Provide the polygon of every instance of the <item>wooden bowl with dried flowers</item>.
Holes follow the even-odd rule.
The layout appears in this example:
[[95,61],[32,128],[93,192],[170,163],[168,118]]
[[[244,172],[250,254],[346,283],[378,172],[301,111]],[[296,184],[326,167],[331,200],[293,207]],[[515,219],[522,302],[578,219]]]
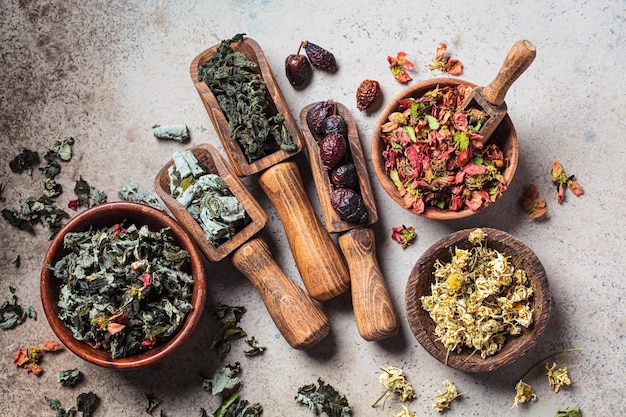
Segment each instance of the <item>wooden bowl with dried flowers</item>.
[[489,372],[511,364],[535,346],[547,323],[551,308],[551,297],[548,280],[543,266],[533,251],[522,242],[506,232],[489,228],[462,230],[451,234],[433,245],[419,258],[411,272],[407,283],[405,297],[407,316],[411,329],[419,343],[433,356],[446,365],[467,372]]
[[[193,240],[177,221],[163,211],[143,204],[121,201],[116,201],[94,206],[76,215],[56,234],[44,258],[40,279],[40,291],[45,316],[60,341],[71,351],[83,359],[99,366],[117,369],[135,369],[151,365],[172,354],[190,337],[202,315],[206,298],[206,283],[203,257]],[[162,320],[167,314],[161,305],[166,305],[172,321],[166,326],[167,320]]]
[[395,202],[413,213],[435,220],[453,220],[467,217],[489,206],[499,198],[511,182],[517,167],[519,148],[517,135],[511,119],[506,114],[490,138],[485,141],[472,132],[485,122],[484,114],[477,113],[471,108],[461,112],[454,112],[462,100],[476,85],[459,79],[449,78],[434,78],[414,84],[396,96],[383,110],[373,131],[371,150],[375,174],[383,188]]

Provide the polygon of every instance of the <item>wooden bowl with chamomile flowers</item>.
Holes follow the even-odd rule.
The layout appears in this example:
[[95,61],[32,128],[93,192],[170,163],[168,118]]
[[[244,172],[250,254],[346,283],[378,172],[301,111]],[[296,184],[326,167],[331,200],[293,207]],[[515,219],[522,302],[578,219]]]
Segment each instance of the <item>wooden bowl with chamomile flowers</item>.
[[488,228],[460,230],[442,239],[429,248],[418,260],[412,270],[406,285],[405,300],[407,317],[411,330],[420,344],[434,357],[445,365],[470,373],[490,372],[509,365],[524,355],[535,346],[547,324],[551,309],[551,296],[548,280],[542,264],[533,251],[522,242],[504,231]]
[[86,361],[103,367],[126,370],[139,368],[154,364],[175,352],[192,334],[202,315],[206,298],[206,281],[203,257],[193,240],[176,220],[161,210],[139,203],[117,201],[94,206],[78,214],[66,223],[53,239],[45,255],[40,277],[40,291],[45,316],[60,341],[72,352]]

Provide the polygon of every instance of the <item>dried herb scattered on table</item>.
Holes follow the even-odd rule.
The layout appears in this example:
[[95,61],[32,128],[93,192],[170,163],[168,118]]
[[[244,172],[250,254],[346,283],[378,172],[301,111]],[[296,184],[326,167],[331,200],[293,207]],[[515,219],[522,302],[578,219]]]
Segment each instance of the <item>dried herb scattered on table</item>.
[[[237,391],[230,396],[224,399],[220,406],[213,412],[212,417],[257,417],[263,415],[263,409],[260,403],[254,403],[250,404],[247,400],[239,398],[239,392]],[[200,416],[207,416],[206,411],[203,409],[200,410]]]
[[16,210],[5,208],[1,212],[4,219],[17,228],[28,232],[35,235],[35,230],[34,225],[39,223],[44,224],[51,233],[50,239],[60,230],[63,218],[68,218],[69,214],[54,204],[53,200],[43,194],[40,198],[28,197],[20,202],[20,209]]
[[391,56],[387,56],[387,60],[389,64],[390,71],[396,80],[401,83],[409,83],[412,79],[408,72],[409,71],[413,70],[414,66],[412,62],[407,59],[407,53],[402,51],[397,53],[397,55],[395,58]]
[[379,382],[386,388],[379,397],[372,405],[372,407],[376,407],[380,401],[383,401],[383,408],[388,397],[394,393],[398,394],[401,401],[411,400],[416,397],[411,384],[407,381],[401,368],[390,366],[386,368],[381,368],[382,372],[379,377]]
[[581,407],[575,406],[577,407],[573,407],[565,409],[559,409],[557,412],[554,417],[582,417],[582,412],[580,408]]
[[68,409],[64,409],[58,399],[49,397],[45,397],[45,401],[50,408],[56,411],[56,417],[75,417],[79,411],[83,417],[90,417],[99,399],[93,392],[79,394],[76,399],[76,405]]
[[256,161],[279,150],[293,151],[297,148],[283,123],[284,115],[280,113],[273,115],[267,99],[267,86],[258,71],[258,64],[250,60],[243,54],[232,49],[231,43],[239,42],[244,39],[244,34],[238,34],[229,40],[223,40],[220,45],[209,60],[198,68],[198,80],[205,82],[216,98],[222,111],[229,123],[230,135],[240,146],[248,162]]
[[241,367],[239,361],[234,364],[229,364],[214,373],[213,377],[209,378],[202,378],[202,387],[205,391],[209,391],[213,395],[217,395],[226,392],[230,393],[234,390],[238,390],[242,383],[241,379],[237,376],[241,371]]
[[556,159],[553,163],[551,168],[552,182],[556,185],[558,194],[557,200],[560,205],[564,199],[565,188],[569,188],[576,197],[581,196],[584,192],[583,188],[573,175],[568,176],[562,166]]
[[0,329],[5,330],[12,329],[21,324],[24,323],[27,318],[35,319],[36,321],[37,316],[36,312],[32,306],[28,306],[25,310],[18,302],[18,298],[15,294],[15,288],[9,286],[8,291],[8,300],[4,301],[0,308]]
[[170,191],[172,196],[185,207],[190,214],[200,225],[208,241],[216,247],[228,240],[250,223],[251,219],[240,202],[232,193],[224,179],[215,174],[206,173],[191,151],[176,151],[173,156],[174,163],[168,170],[170,181]]
[[433,409],[439,412],[445,411],[450,408],[451,402],[461,396],[464,393],[459,393],[457,387],[448,380],[445,380],[443,383],[445,389],[444,392],[434,397]]
[[451,352],[460,352],[465,347],[480,354],[482,358],[494,355],[501,350],[508,336],[518,335],[533,322],[531,303],[533,292],[524,269],[511,264],[511,259],[494,249],[489,248],[486,236],[481,229],[476,229],[467,238],[472,245],[470,249],[450,248],[451,260],[444,263],[438,258],[435,263],[433,274],[435,280],[431,287],[430,295],[421,297],[422,307],[429,313],[435,324],[435,333],[439,341]]
[[35,375],[40,375],[43,371],[39,364],[45,352],[55,352],[63,350],[63,346],[57,342],[48,340],[42,346],[32,345],[27,348],[22,348],[17,351],[14,358],[14,364],[18,367],[24,368],[28,373],[32,373]]
[[152,126],[154,136],[159,139],[167,139],[174,140],[180,142],[187,142],[190,138],[188,129],[187,125],[183,124],[177,125],[157,125]]
[[60,309],[59,316],[76,338],[111,352],[113,358],[125,357],[150,349],[163,343],[174,335],[182,325],[187,315],[192,309],[191,300],[194,283],[193,278],[186,270],[189,264],[188,252],[174,244],[168,228],[151,232],[147,226],[138,227],[133,224],[127,226],[118,224],[112,227],[66,234],[63,247],[70,252],[54,265],[48,265],[55,277],[62,280],[58,305]]
[[447,45],[444,43],[440,43],[437,48],[435,56],[432,62],[428,66],[431,71],[437,70],[453,75],[457,76],[461,74],[463,69],[463,64],[457,59],[452,59],[446,54],[447,50]]
[[217,351],[219,358],[223,359],[230,350],[230,341],[247,335],[247,333],[238,325],[244,313],[247,311],[245,307],[241,306],[234,306],[234,307],[222,304],[218,304],[214,310],[214,314],[218,321],[219,327],[212,341],[210,348]]
[[546,203],[544,199],[537,199],[538,195],[538,191],[537,187],[533,184],[529,184],[525,192],[522,196],[519,201],[521,208],[526,212],[529,217],[535,219],[541,217],[547,213],[547,207]]
[[316,387],[314,383],[303,386],[298,389],[295,400],[300,403],[307,406],[313,413],[317,415],[322,411],[331,417],[349,417],[352,413],[348,402],[345,396],[340,394],[334,387],[326,383],[320,378],[318,378],[319,387]]
[[73,387],[79,382],[81,378],[81,374],[79,369],[74,368],[72,369],[64,370],[57,372],[57,382],[64,386],[68,386]]
[[153,195],[135,182],[130,180],[123,184],[118,191],[118,195],[121,199],[132,202],[136,202],[145,204],[156,208],[161,210],[165,210],[164,209],[157,197]]
[[78,204],[70,202],[70,207],[74,209],[82,206],[87,207],[98,205],[103,203],[107,201],[107,197],[105,193],[93,187],[85,180],[81,176],[76,182],[74,189],[77,199],[72,201],[77,201]]
[[403,225],[397,226],[392,228],[392,232],[391,237],[392,239],[400,244],[402,249],[406,249],[410,245],[411,245],[416,238],[415,230],[413,226],[408,226]]
[[145,394],[146,398],[148,402],[148,405],[146,409],[146,413],[152,415],[154,411],[157,407],[161,405],[162,401],[161,400],[157,398],[155,394],[151,392]]
[[403,199],[403,205],[421,214],[428,206],[443,210],[458,211],[468,208],[475,211],[487,203],[495,201],[508,186],[502,174],[509,162],[495,143],[485,144],[483,136],[478,133],[487,116],[483,111],[473,108],[461,111],[457,109],[464,96],[461,86],[444,86],[429,91],[419,98],[409,98],[401,100],[396,111],[389,115],[388,122],[383,125],[381,138],[387,146],[383,153],[386,172],[397,187]]
[[30,175],[32,175],[33,167],[40,162],[39,154],[35,151],[25,148],[21,148],[20,153],[16,156],[9,162],[9,166],[12,172],[19,174],[23,173],[25,170]]

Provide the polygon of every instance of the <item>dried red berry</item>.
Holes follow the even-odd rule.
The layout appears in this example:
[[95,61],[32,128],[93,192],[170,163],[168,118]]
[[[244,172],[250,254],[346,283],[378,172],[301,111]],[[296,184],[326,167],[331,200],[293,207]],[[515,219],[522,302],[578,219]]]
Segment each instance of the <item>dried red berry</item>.
[[323,165],[328,168],[333,168],[339,164],[344,158],[346,154],[347,146],[345,138],[340,134],[336,132],[332,132],[325,136],[320,143],[320,157]]
[[354,223],[364,223],[367,218],[367,211],[362,196],[353,190],[346,188],[338,188],[331,193],[331,206],[343,220]]
[[380,85],[377,81],[373,80],[364,80],[359,86],[356,93],[357,108],[360,110],[364,110],[370,108],[381,96],[381,92]]
[[334,55],[332,53],[321,47],[308,41],[304,41],[304,45],[305,51],[312,65],[316,68],[330,72],[334,72],[338,69]]
[[300,51],[303,45],[302,42],[296,54],[288,55],[285,61],[285,69],[287,78],[292,86],[297,89],[304,88],[310,82],[312,71],[309,61],[305,55],[300,55]]
[[309,126],[314,132],[320,135],[323,135],[322,126],[323,121],[329,116],[333,114],[334,110],[334,102],[331,100],[325,100],[327,101],[322,101],[314,105],[307,113],[306,119]]
[[340,188],[345,188],[356,189],[358,182],[358,177],[354,163],[349,162],[338,166],[331,171],[330,177],[332,182],[335,187]]

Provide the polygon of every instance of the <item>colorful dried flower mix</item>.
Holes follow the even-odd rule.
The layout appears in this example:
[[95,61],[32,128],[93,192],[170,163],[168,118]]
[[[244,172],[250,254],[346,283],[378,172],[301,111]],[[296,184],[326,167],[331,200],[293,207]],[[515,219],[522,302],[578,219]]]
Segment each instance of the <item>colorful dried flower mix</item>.
[[40,375],[43,371],[39,364],[45,352],[55,352],[63,350],[63,346],[57,342],[48,340],[42,346],[32,345],[27,348],[19,349],[16,353],[14,359],[14,364],[18,367],[24,368],[28,373],[32,373],[35,375]]
[[392,228],[392,232],[391,237],[392,239],[400,244],[402,249],[406,249],[416,238],[416,234],[413,226],[408,226],[403,225],[401,226],[397,226]]
[[63,245],[69,253],[52,265],[46,265],[62,283],[58,300],[59,317],[70,330],[75,338],[98,348],[110,351],[113,358],[125,357],[150,349],[163,343],[174,335],[182,325],[187,315],[193,308],[191,301],[194,284],[193,278],[187,271],[189,260],[189,253],[175,244],[167,228],[151,232],[147,226],[125,225],[117,224],[109,228],[93,229],[83,232],[70,232],[65,235]]
[[435,333],[438,339],[450,352],[459,351],[466,347],[480,353],[482,358],[494,355],[501,350],[508,336],[518,335],[533,322],[531,303],[533,292],[524,270],[512,265],[510,258],[495,250],[488,247],[486,237],[482,229],[476,229],[470,235],[468,240],[473,245],[470,249],[450,248],[451,260],[445,263],[438,259],[435,263],[433,275],[436,281],[431,285],[431,295],[421,297],[422,305],[436,324]]
[[532,183],[528,185],[528,186],[525,192],[522,196],[519,201],[520,205],[524,211],[531,218],[535,219],[541,217],[547,213],[547,206],[545,200],[538,200],[538,190],[536,186]]
[[407,71],[413,70],[414,66],[412,62],[407,59],[407,52],[398,52],[396,57],[388,56],[387,59],[391,73],[398,82],[402,83],[406,83],[411,82],[412,78]]
[[502,174],[509,161],[495,143],[486,144],[482,135],[478,132],[488,117],[484,111],[474,108],[457,110],[465,95],[464,86],[439,86],[420,97],[400,100],[398,108],[388,116],[388,121],[381,128],[381,138],[387,146],[383,152],[386,172],[397,187],[406,208],[421,213],[429,206],[443,210],[458,211],[465,209],[478,210],[485,205],[496,200],[508,186]]
[[449,74],[457,76],[461,74],[463,69],[463,65],[460,60],[451,58],[446,54],[447,50],[447,45],[444,43],[440,43],[437,48],[435,56],[432,61],[429,65],[429,69],[432,71],[438,70]]
[[552,181],[557,187],[557,200],[560,205],[563,201],[566,187],[570,189],[575,196],[581,196],[584,192],[583,188],[576,180],[574,175],[568,176],[560,163],[556,159],[551,166]]

